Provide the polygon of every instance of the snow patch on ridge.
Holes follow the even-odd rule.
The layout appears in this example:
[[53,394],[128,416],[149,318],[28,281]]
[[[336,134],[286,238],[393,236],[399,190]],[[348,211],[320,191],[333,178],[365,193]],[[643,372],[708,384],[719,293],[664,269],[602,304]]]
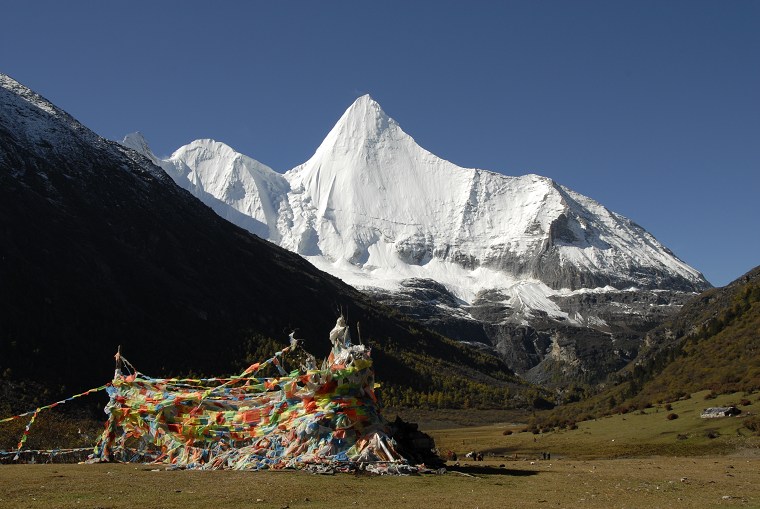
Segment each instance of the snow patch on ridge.
[[[44,158],[61,157],[71,160],[80,158],[83,145],[93,146],[104,153],[126,155],[130,158],[135,157],[121,146],[101,137],[83,125],[67,113],[55,106],[43,97],[5,74],[0,73],[0,115],[3,119],[9,135]],[[131,166],[123,165],[120,169],[132,173],[137,179],[137,185],[143,185],[145,179],[167,180],[165,173],[150,166],[146,168],[140,165]],[[92,171],[92,165],[86,164],[80,166],[78,171]],[[48,179],[47,175],[40,173],[41,178]]]

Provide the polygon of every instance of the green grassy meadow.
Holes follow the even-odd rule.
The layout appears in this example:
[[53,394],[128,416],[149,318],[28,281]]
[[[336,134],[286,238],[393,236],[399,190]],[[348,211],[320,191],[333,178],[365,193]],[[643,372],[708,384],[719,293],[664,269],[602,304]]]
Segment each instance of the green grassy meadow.
[[[523,432],[526,423],[511,423],[429,429],[441,451],[455,450],[459,457],[458,464],[449,463],[447,473],[409,476],[378,476],[363,474],[314,475],[301,471],[240,472],[236,471],[173,471],[150,465],[124,464],[77,465],[65,464],[0,465],[0,508],[175,509],[208,506],[218,509],[249,507],[278,509],[359,507],[414,508],[619,508],[663,507],[696,508],[760,508],[760,437],[751,434],[742,424],[747,415],[760,411],[758,396],[738,393],[705,400],[706,391],[672,404],[671,411],[662,406],[647,409],[644,413],[631,413],[578,423],[578,429],[539,433]],[[698,417],[702,408],[736,403],[747,398],[752,404],[741,406],[742,416],[709,420]],[[476,462],[464,458],[465,451],[483,451],[486,460]],[[679,414],[677,419],[667,420],[668,413]],[[551,452],[551,459],[542,459],[542,452]]]
[[[743,420],[760,413],[760,403],[758,394],[746,396],[741,393],[722,395],[706,400],[709,390],[693,394],[690,398],[671,403],[672,409],[668,411],[663,403],[644,410],[609,416],[589,421],[579,422],[577,430],[561,430],[535,434],[524,431],[526,424],[497,424],[436,430],[431,432],[440,451],[452,450],[459,455],[474,450],[501,457],[534,457],[548,451],[554,457],[579,459],[638,457],[654,455],[668,455],[687,456],[730,453],[738,449],[760,447],[760,439],[743,426]],[[707,407],[726,406],[736,404],[743,411],[739,416],[716,419],[702,419],[699,414]],[[747,406],[738,405],[743,398],[752,402]],[[668,414],[677,414],[677,419],[668,420]]]

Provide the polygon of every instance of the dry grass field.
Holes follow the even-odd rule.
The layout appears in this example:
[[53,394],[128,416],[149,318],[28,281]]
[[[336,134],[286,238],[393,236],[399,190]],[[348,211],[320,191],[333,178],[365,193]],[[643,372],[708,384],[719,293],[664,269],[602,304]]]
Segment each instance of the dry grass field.
[[[524,425],[469,426],[431,431],[441,450],[455,450],[459,456],[459,466],[450,463],[448,473],[402,477],[359,475],[317,475],[301,472],[170,471],[146,465],[122,464],[86,465],[51,464],[23,465],[0,465],[0,508],[165,508],[212,507],[216,509],[249,507],[262,508],[337,508],[341,507],[424,508],[671,508],[759,508],[760,504],[760,439],[742,430],[742,417],[709,420],[699,419],[699,408],[729,403],[739,395],[727,395],[706,402],[700,392],[688,400],[673,403],[672,412],[661,408],[648,409],[645,414],[626,414],[580,423],[577,430],[535,434],[519,431]],[[469,449],[483,452],[486,460],[476,462],[462,458]],[[760,411],[757,395],[751,395],[752,405],[742,407],[743,415]],[[678,419],[667,420],[667,413],[678,413]],[[552,459],[542,459],[543,452],[550,452]]]
[[144,465],[36,465],[0,466],[0,506],[7,509],[24,508],[166,508],[211,507],[215,509],[248,507],[305,509],[353,507],[404,508],[576,508],[667,508],[760,507],[760,487],[757,482],[760,463],[759,456],[717,456],[713,457],[656,457],[643,459],[520,461],[506,463],[504,468],[491,461],[465,464],[445,474],[402,477],[341,475],[327,476],[294,471],[278,472],[196,471],[154,471]]

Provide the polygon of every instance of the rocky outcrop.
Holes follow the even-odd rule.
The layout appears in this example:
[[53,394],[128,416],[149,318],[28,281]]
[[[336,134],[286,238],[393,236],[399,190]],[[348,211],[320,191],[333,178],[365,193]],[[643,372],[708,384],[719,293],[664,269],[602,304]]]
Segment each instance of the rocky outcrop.
[[540,384],[561,386],[578,382],[596,384],[623,367],[635,357],[648,331],[681,309],[682,304],[694,296],[676,291],[609,290],[597,292],[577,292],[551,298],[566,318],[532,310],[530,318],[526,318],[519,302],[509,302],[514,298],[495,290],[484,291],[470,304],[457,299],[442,285],[428,279],[405,280],[400,291],[372,291],[373,298],[419,320],[428,327],[456,339],[496,352],[511,367],[529,381]]

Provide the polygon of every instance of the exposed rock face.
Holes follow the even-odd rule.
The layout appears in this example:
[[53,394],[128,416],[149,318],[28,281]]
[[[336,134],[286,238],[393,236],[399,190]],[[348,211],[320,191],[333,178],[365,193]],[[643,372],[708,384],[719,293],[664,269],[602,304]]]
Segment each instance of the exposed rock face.
[[371,291],[374,298],[419,320],[433,330],[498,353],[512,368],[534,383],[550,385],[562,385],[572,382],[596,383],[603,380],[606,375],[623,367],[635,357],[646,333],[678,310],[693,295],[682,292],[662,290],[656,291],[631,290],[572,293],[551,299],[569,319],[532,309],[530,319],[525,319],[521,302],[496,290],[482,291],[471,304],[456,299],[442,284],[429,280],[405,280],[400,291]]

